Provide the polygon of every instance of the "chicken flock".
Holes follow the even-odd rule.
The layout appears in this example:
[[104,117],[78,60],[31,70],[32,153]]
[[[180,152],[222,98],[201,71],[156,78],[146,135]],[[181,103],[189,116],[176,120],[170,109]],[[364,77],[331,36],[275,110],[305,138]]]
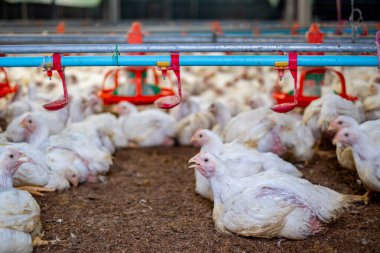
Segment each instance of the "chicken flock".
[[[380,89],[380,75],[377,70],[357,68],[342,69],[348,81],[348,92],[360,99],[355,103],[344,99],[334,93],[339,91],[337,80],[332,78],[323,90],[322,96],[303,110],[280,114],[269,110],[275,103],[271,95],[276,87],[277,74],[272,68],[236,67],[183,67],[182,76],[184,95],[182,104],[170,110],[164,111],[151,106],[140,108],[125,101],[111,107],[105,107],[97,95],[105,68],[68,68],[66,75],[70,96],[70,104],[59,111],[47,111],[41,107],[60,93],[59,78],[54,75],[52,82],[45,79],[44,73],[22,68],[10,69],[10,75],[19,88],[17,93],[3,102],[0,116],[5,119],[7,125],[0,137],[0,252],[32,252],[34,247],[49,244],[42,239],[39,207],[31,194],[43,195],[50,191],[62,191],[86,182],[94,183],[102,181],[111,167],[114,152],[120,148],[183,145],[193,145],[200,148],[200,152],[189,160],[191,169],[195,171],[195,192],[214,202],[213,219],[217,231],[251,237],[303,239],[322,230],[324,224],[336,219],[350,205],[355,202],[369,203],[372,193],[380,191]],[[301,163],[306,165],[316,152],[322,155],[336,156],[342,167],[356,171],[359,178],[369,191],[364,195],[345,195],[328,188],[310,183],[297,168]],[[336,144],[336,152],[320,151],[322,141]],[[290,91],[292,82],[286,83],[288,75],[282,88],[286,92]]]

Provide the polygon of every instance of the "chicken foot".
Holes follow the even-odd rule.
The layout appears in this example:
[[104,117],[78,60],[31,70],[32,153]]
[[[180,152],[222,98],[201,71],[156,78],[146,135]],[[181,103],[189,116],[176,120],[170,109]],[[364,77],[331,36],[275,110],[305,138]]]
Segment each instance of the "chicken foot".
[[23,190],[28,192],[32,194],[32,195],[43,196],[44,196],[43,192],[52,192],[56,190],[52,188],[48,188],[33,186],[18,186],[20,187],[15,187],[19,190]]
[[373,192],[369,190],[370,191],[368,191],[363,195],[347,195],[347,196],[351,202],[364,202],[364,204],[368,205],[369,202],[372,196]]
[[373,194],[374,193],[370,190],[368,190],[362,197],[362,199],[365,205],[368,205],[371,198]]
[[44,240],[43,240],[39,237],[38,236],[34,238],[32,243],[33,247],[37,247],[44,246],[48,245],[48,241]]

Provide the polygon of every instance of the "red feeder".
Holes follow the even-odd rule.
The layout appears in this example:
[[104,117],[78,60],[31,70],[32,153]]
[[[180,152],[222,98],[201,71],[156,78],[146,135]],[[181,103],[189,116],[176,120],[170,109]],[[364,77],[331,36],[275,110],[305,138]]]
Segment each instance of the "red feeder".
[[[127,101],[134,104],[138,105],[142,105],[153,104],[155,100],[156,100],[162,97],[174,95],[174,92],[170,89],[160,87],[156,85],[150,85],[151,90],[156,94],[152,95],[147,95],[143,94],[143,80],[148,70],[155,71],[155,68],[137,67],[127,67],[129,68],[118,69],[114,69],[107,72],[103,80],[102,89],[99,94],[99,97],[103,99],[104,104],[108,105],[118,103],[122,101]],[[127,71],[130,75],[129,79],[132,83],[130,84],[135,86],[135,94],[127,95],[123,94],[119,94],[118,89],[120,87],[119,78],[120,71]],[[109,88],[106,87],[106,82],[111,75],[114,79],[114,83],[113,87]],[[158,83],[158,75],[154,71],[155,82]]]
[[[154,68],[140,67],[127,67],[125,68],[120,68],[111,70],[106,73],[104,77],[101,90],[98,95],[103,101],[105,105],[108,105],[118,103],[122,101],[126,101],[138,105],[142,105],[153,104],[156,100],[161,98],[175,95],[174,91],[171,89],[159,87],[157,74]],[[138,22],[134,22],[131,27],[127,35],[127,42],[130,44],[141,44],[143,41],[143,34],[141,30],[141,24]],[[129,89],[127,92],[123,92],[119,80],[120,71],[125,71],[128,76],[129,86],[125,87]],[[148,70],[154,71],[154,84],[146,84],[144,83]],[[114,80],[113,86],[110,88],[106,86],[107,80],[112,76]],[[144,53],[132,53],[135,55],[144,55]]]
[[0,67],[0,72],[2,72],[4,76],[4,80],[2,81],[0,81],[0,98],[3,97],[7,96],[7,95],[12,93],[16,93],[18,88],[17,86],[10,86],[8,76],[6,70],[4,68]]
[[[330,71],[334,73],[339,77],[341,85],[341,93],[337,94],[341,97],[350,101],[356,101],[358,97],[349,96],[346,91],[345,79],[342,73],[333,69],[327,68],[314,68],[305,70],[301,73],[300,82],[300,86],[299,91],[296,96],[297,96],[298,107],[306,107],[314,100],[319,98],[320,96],[311,95],[309,96],[304,95],[305,86],[310,86],[315,87],[319,89],[317,93],[320,93],[320,88],[323,83],[323,78],[326,72],[326,71]],[[288,93],[274,92],[273,96],[277,103],[290,103],[294,101],[294,97],[293,92]]]

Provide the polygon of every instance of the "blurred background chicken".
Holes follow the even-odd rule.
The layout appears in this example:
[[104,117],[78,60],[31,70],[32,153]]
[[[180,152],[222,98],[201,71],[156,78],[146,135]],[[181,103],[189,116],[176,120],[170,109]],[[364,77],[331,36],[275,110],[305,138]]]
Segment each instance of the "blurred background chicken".
[[41,239],[40,207],[34,199],[28,192],[15,189],[12,185],[12,177],[23,163],[27,161],[23,153],[7,147],[2,147],[0,155],[0,233],[0,252],[33,252],[33,246],[40,246],[49,244]]

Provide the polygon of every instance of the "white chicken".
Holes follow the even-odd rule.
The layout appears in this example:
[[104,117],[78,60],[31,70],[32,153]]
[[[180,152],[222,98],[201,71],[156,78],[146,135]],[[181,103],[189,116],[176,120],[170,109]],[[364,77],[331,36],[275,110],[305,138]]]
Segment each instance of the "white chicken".
[[288,159],[299,161],[306,161],[311,158],[313,152],[312,148],[314,144],[314,139],[310,129],[295,118],[290,115],[276,113],[265,107],[241,113],[229,121],[222,134],[224,142],[231,142],[235,140],[261,152],[271,152]]
[[[237,178],[249,176],[256,174],[262,171],[271,171],[269,170],[277,171],[298,177],[302,177],[302,173],[290,163],[283,160],[275,154],[268,152],[264,154],[253,149],[250,149],[236,142],[226,143],[224,144],[219,136],[207,129],[201,129],[194,134],[191,140],[193,145],[197,146],[201,146],[201,152],[211,152],[219,156],[228,166],[231,170],[228,172],[231,177]],[[202,196],[206,198],[213,199],[212,192],[208,180],[195,170],[195,174],[196,184],[195,191]]]
[[178,121],[188,116],[189,115],[200,111],[200,105],[193,99],[191,97],[185,96],[182,101],[180,105],[177,106],[170,110],[170,115]]
[[84,96],[78,95],[70,98],[69,109],[70,121],[71,123],[76,122],[83,121],[86,115],[85,116],[85,112],[89,106],[89,102]]
[[291,239],[303,239],[322,231],[322,223],[326,223],[337,218],[349,203],[357,200],[357,196],[343,195],[325,187],[312,184],[306,180],[280,173],[271,171],[262,172],[250,177],[236,179],[231,177],[226,171],[230,170],[223,161],[211,153],[203,152],[194,157],[189,161],[195,163],[189,167],[196,169],[209,180],[214,196],[213,220],[217,231],[223,233],[235,233],[242,236],[270,238],[277,237],[283,237]]
[[199,112],[198,112],[191,114],[183,119],[177,123],[177,136],[178,142],[182,145],[190,145],[191,143],[191,138],[195,132],[199,129],[210,129],[215,125],[216,121],[214,117],[211,113],[203,111]]
[[99,114],[89,115],[84,122],[88,124],[89,127],[96,129],[97,133],[100,137],[103,146],[104,146],[113,153],[111,145],[117,148],[123,148],[128,146],[128,141],[127,137],[124,133],[121,125],[121,121],[111,113],[101,113]]
[[19,167],[26,161],[22,153],[7,147],[1,147],[0,160],[1,164],[0,169],[0,246],[0,252],[18,252],[27,253],[33,251],[33,246],[39,246],[46,245],[49,243],[41,239],[40,207],[31,195],[27,192],[14,189],[12,185],[12,177]]
[[380,157],[379,144],[375,144],[372,139],[363,132],[358,128],[353,127],[349,128],[344,128],[340,130],[334,138],[334,142],[338,142],[342,143],[351,147],[354,159],[357,172],[360,179],[368,189],[367,193],[363,195],[362,199],[366,205],[369,203],[371,196],[373,192],[380,192]]
[[27,143],[10,143],[6,146],[9,146],[18,151],[24,153],[28,160],[22,164],[13,177],[13,185],[21,189],[26,190],[33,194],[38,195],[43,195],[42,192],[47,191],[45,192],[57,190],[61,191],[69,188],[70,186],[69,182],[63,177],[59,174],[51,169],[49,165],[45,155],[39,150]]
[[275,102],[273,98],[268,94],[264,93],[253,93],[249,99],[248,101],[248,105],[253,109],[254,109],[266,106],[271,106],[275,104]]
[[27,142],[37,147],[41,144],[42,141],[50,135],[58,134],[60,132],[65,128],[68,117],[68,109],[63,109],[58,112],[42,112],[38,111],[25,113],[14,119],[3,134],[8,141],[15,142]]
[[232,118],[230,113],[228,109],[223,103],[216,101],[217,102],[213,102],[209,107],[209,112],[213,115],[216,120],[217,124],[214,126],[212,130],[217,133],[220,134],[222,133],[226,125],[231,119]]
[[[53,135],[49,137],[47,127],[34,120],[31,121],[27,120],[23,125],[29,132],[28,142],[35,147],[36,147],[44,152],[49,152],[53,149],[62,149],[70,151],[70,157],[75,156],[76,165],[76,169],[80,172],[81,182],[85,181],[96,182],[96,175],[100,173],[101,174],[107,173],[112,162],[112,158],[107,149],[99,149],[94,143],[81,133],[69,131],[64,131],[57,135]],[[71,175],[70,170],[64,172],[59,169],[61,173],[59,173],[69,179]],[[54,166],[52,170],[56,170]],[[67,173],[70,176],[66,176]]]
[[132,114],[139,112],[138,111],[137,107],[133,104],[129,102],[125,101],[121,101],[123,102],[120,102],[116,105],[113,108],[113,112],[117,114],[119,117],[122,116],[126,116]]
[[175,128],[175,119],[171,116],[157,109],[149,109],[139,112],[136,106],[128,102],[124,101],[116,105],[113,110],[119,115],[119,125],[127,142],[129,147],[147,147],[163,145],[166,146],[170,146],[174,144]]
[[[367,121],[359,125],[359,123],[353,118],[346,116],[341,115],[336,118],[329,126],[328,130],[336,133],[340,130],[347,127],[350,128],[360,128],[360,130],[366,133],[376,144],[380,144],[380,139],[377,137],[380,136],[380,120]],[[337,141],[336,146],[336,151],[337,157],[339,164],[343,167],[351,170],[355,170],[355,165],[351,147]]]
[[6,105],[5,110],[5,118],[8,124],[10,124],[13,120],[14,119],[19,116],[26,112],[29,112],[39,110],[42,106],[38,104],[32,99],[31,91],[34,89],[30,87],[28,87],[28,96],[23,98],[22,94],[22,90],[23,90],[21,85],[18,85],[18,90],[16,94],[12,99],[9,104]]
[[340,115],[344,115],[352,117],[360,123],[364,120],[364,114],[360,103],[355,104],[333,93],[329,93],[324,95],[320,98],[312,102],[305,110],[303,118],[304,123],[311,129],[315,138],[319,141],[324,133],[327,131],[329,125],[336,117]]
[[104,174],[108,172],[110,167],[112,164],[112,157],[107,151],[99,149],[89,140],[83,135],[79,133],[72,133],[62,132],[61,134],[52,136],[49,138],[48,145],[46,150],[49,152],[53,149],[63,149],[68,150],[72,152],[88,167],[89,171],[88,170],[84,171],[87,173],[82,173],[82,177],[92,176],[100,174]]
[[50,168],[55,171],[64,177],[75,187],[82,183],[87,181],[90,182],[96,182],[97,180],[96,174],[92,172],[88,165],[90,164],[73,151],[63,148],[50,148],[47,152],[47,157]]
[[366,97],[363,102],[363,108],[365,115],[366,120],[375,120],[380,119],[380,93],[379,95],[375,95]]

